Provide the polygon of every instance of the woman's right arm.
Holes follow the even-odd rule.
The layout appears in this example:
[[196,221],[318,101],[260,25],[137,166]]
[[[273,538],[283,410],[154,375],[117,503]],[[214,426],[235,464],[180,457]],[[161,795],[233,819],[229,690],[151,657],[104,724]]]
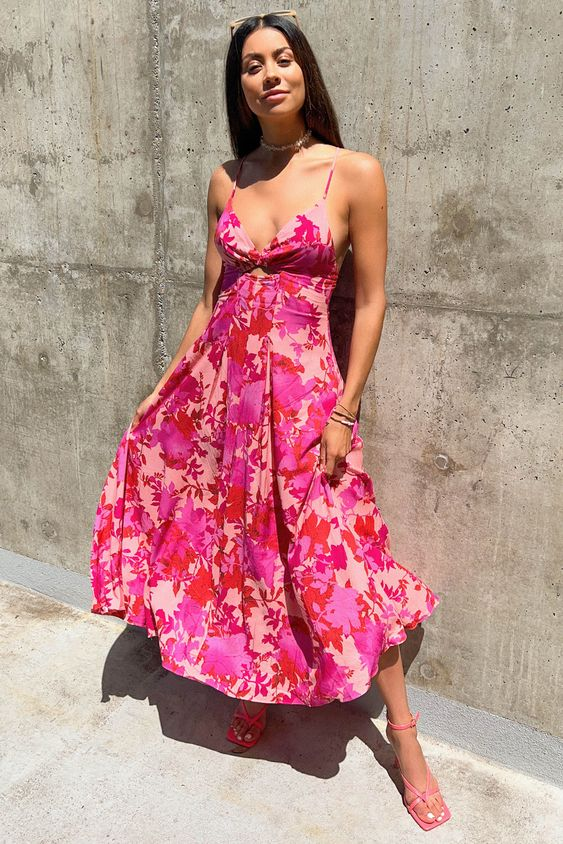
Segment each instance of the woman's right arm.
[[204,266],[204,281],[202,295],[195,308],[188,326],[176,353],[171,360],[167,368],[150,394],[138,406],[132,421],[132,426],[136,425],[149,406],[154,403],[160,391],[190,347],[204,332],[211,318],[219,294],[222,281],[222,260],[214,242],[214,238],[217,222],[221,212],[220,203],[225,194],[227,178],[223,164],[212,173],[209,183],[207,197],[208,238]]

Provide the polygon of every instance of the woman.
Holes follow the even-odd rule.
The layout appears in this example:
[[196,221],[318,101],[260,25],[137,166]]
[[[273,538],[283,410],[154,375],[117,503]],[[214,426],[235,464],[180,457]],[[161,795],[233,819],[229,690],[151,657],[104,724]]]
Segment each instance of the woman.
[[[227,735],[230,740],[250,748],[264,731],[267,703],[325,704],[333,700],[350,700],[366,692],[374,675],[388,711],[387,734],[405,781],[404,803],[419,825],[434,829],[450,816],[416,738],[416,720],[409,710],[399,647],[409,629],[429,616],[439,600],[429,587],[391,557],[386,528],[376,507],[372,482],[364,470],[356,417],[362,391],[378,346],[385,311],[386,191],[381,165],[370,155],[343,149],[336,120],[318,65],[293,13],[249,17],[233,25],[226,72],[227,104],[232,144],[237,159],[215,169],[208,190],[208,238],[203,292],[178,351],[152,393],[142,402],[123,437],[103,489],[95,520],[91,566],[95,613],[117,615],[158,637],[163,667],[240,699]],[[330,338],[327,306],[348,246],[353,245],[356,309],[346,384],[337,367]]]

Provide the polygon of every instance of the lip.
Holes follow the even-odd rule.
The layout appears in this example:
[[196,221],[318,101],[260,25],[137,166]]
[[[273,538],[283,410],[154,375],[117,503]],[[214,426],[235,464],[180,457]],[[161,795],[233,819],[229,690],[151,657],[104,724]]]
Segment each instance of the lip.
[[283,90],[279,90],[271,91],[264,94],[262,97],[264,99],[274,98],[275,99],[288,93],[287,91]]

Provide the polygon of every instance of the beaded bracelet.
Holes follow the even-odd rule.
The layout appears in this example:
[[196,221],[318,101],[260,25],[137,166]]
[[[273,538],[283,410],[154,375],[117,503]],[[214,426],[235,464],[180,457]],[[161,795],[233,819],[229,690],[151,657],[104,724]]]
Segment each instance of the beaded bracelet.
[[329,420],[340,422],[340,423],[345,425],[350,428],[354,427],[355,422],[352,420],[347,418],[335,411],[332,412],[334,413],[329,416]]
[[[356,420],[356,414],[354,414],[340,402],[338,402],[328,418],[330,420],[339,422],[349,428],[353,428]],[[341,407],[345,412],[337,410],[336,407]]]
[[353,424],[355,421],[355,419],[350,417],[347,415],[342,413],[342,412],[335,410],[333,410],[331,416],[334,416],[350,422]]
[[349,421],[344,421],[343,419],[339,419],[332,416],[330,416],[328,421],[336,421],[350,428],[353,428],[354,424],[353,422]]

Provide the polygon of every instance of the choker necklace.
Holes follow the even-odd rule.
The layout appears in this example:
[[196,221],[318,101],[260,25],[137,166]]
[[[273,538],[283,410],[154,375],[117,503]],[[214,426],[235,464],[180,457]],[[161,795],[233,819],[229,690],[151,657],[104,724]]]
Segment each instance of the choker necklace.
[[312,133],[312,129],[307,129],[303,136],[295,142],[289,144],[283,145],[279,145],[269,144],[265,142],[262,135],[260,137],[260,144],[267,149],[273,151],[279,151],[286,150],[292,148],[299,149],[310,137]]

